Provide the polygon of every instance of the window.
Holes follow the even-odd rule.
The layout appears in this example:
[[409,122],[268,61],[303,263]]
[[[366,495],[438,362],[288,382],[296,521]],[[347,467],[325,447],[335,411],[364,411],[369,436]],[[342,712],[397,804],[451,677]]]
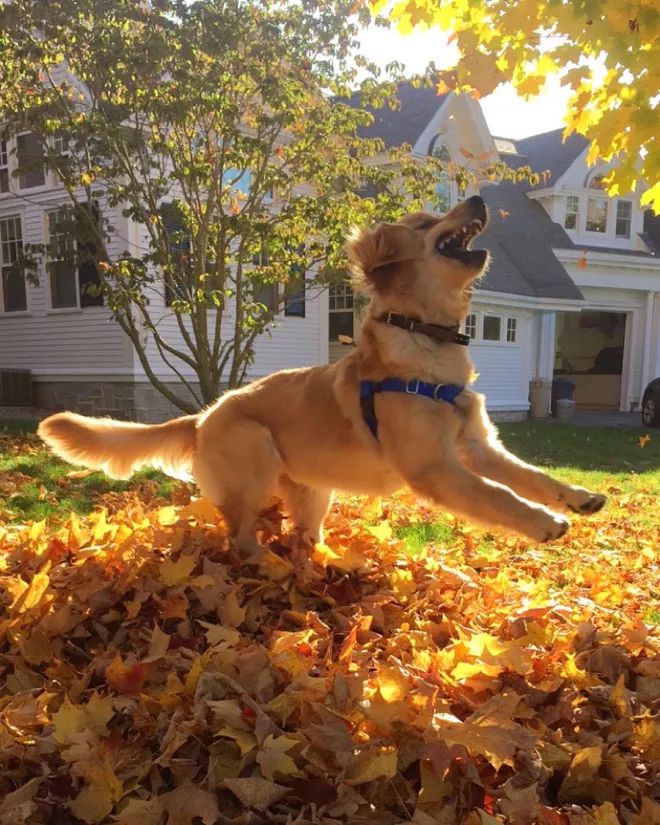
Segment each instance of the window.
[[103,306],[103,295],[99,292],[100,279],[96,259],[98,248],[98,239],[97,235],[100,230],[100,215],[97,205],[94,203],[82,205],[75,216],[75,235],[80,302],[81,307],[98,306]]
[[353,309],[354,299],[352,287],[347,282],[330,286],[329,299],[329,341],[337,342],[339,335],[344,335],[352,338],[354,334],[354,316]]
[[607,198],[597,198],[589,197],[587,201],[586,230],[592,232],[605,233],[607,229],[607,209],[608,205]]
[[51,296],[51,304],[53,308],[71,308],[103,305],[103,297],[98,288],[100,281],[96,260],[97,246],[96,228],[99,223],[99,213],[96,205],[92,205],[91,210],[85,205],[79,208],[77,212],[71,207],[63,207],[49,212],[47,216],[49,240],[47,265]]
[[513,317],[507,317],[506,341],[510,343],[515,343],[517,334],[517,318]]
[[160,207],[161,218],[169,249],[172,263],[174,270],[170,279],[165,278],[165,287],[164,296],[166,306],[171,306],[175,299],[186,301],[191,298],[187,292],[186,273],[189,273],[191,245],[190,233],[184,227],[183,218],[176,205],[172,203],[163,203]]
[[19,174],[19,188],[26,189],[45,185],[45,171],[43,150],[40,137],[34,133],[29,133],[18,136],[16,145],[17,151],[17,159]]
[[464,328],[465,334],[471,339],[475,339],[477,334],[477,318],[476,314],[472,313],[467,316],[464,323]]
[[[449,176],[445,168],[440,171],[438,182],[435,188],[435,208],[441,212],[448,212],[451,207],[451,186]],[[431,145],[431,154],[444,164],[449,164],[451,161],[450,155],[446,147],[439,140],[437,135]]]
[[622,238],[629,239],[631,235],[632,205],[632,201],[621,200],[617,200],[616,223],[616,238]]
[[8,149],[6,140],[0,138],[0,193],[5,193],[9,191],[9,174],[8,153]]
[[305,318],[306,310],[306,304],[305,283],[304,279],[296,279],[292,285],[293,289],[289,288],[289,293],[285,299],[285,316]]
[[564,226],[567,229],[577,230],[579,223],[579,208],[580,200],[578,196],[568,196],[566,203],[566,210]]
[[51,299],[52,308],[78,307],[78,288],[76,258],[75,225],[71,209],[67,208],[61,208],[48,213],[48,225],[49,243],[47,267],[50,281]]
[[5,313],[27,311],[26,285],[24,276],[19,267],[22,250],[22,234],[20,217],[16,216],[0,219],[0,269],[2,277],[2,308]]
[[484,315],[482,328],[483,332],[483,341],[501,341],[501,319],[499,316],[489,315]]

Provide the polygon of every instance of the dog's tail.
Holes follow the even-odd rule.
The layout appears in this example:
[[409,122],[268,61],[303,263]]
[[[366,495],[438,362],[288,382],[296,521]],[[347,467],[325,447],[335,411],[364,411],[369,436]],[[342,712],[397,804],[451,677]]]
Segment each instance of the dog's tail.
[[69,462],[104,471],[109,477],[126,480],[134,472],[144,466],[155,467],[174,477],[188,480],[191,476],[192,459],[195,451],[197,416],[184,416],[161,424],[149,425],[119,421],[108,418],[93,418],[65,411],[46,418],[39,426],[38,433],[55,454]]

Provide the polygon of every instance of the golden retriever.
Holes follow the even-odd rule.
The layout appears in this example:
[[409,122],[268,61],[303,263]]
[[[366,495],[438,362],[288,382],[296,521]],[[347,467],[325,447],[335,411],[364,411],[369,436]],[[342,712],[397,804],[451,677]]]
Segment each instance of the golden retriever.
[[[43,420],[38,434],[63,459],[103,470],[114,478],[126,478],[143,465],[151,465],[177,476],[190,471],[202,493],[222,510],[238,549],[247,556],[258,551],[255,533],[258,517],[275,495],[281,498],[293,527],[309,541],[321,540],[322,524],[335,490],[382,495],[406,486],[442,508],[482,524],[512,530],[538,543],[554,539],[565,533],[570,523],[553,509],[592,513],[602,508],[606,497],[558,481],[513,456],[502,446],[485,410],[484,397],[468,387],[474,370],[466,347],[459,342],[458,327],[469,311],[472,285],[485,269],[489,253],[469,248],[471,242],[487,223],[487,211],[483,200],[475,195],[442,217],[421,212],[358,234],[348,243],[352,269],[372,295],[356,349],[332,365],[282,371],[225,394],[209,409],[155,426],[61,413]],[[393,377],[407,382],[408,392],[380,392],[370,398],[378,435],[366,421],[359,392],[360,381],[378,381]],[[453,402],[413,394],[418,382],[458,386],[459,393]],[[393,326],[391,312],[423,325]]]

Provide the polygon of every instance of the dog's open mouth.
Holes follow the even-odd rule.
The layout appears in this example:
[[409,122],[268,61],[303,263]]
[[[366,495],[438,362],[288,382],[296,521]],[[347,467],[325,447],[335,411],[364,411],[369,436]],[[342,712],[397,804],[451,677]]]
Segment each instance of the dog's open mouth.
[[439,253],[445,256],[459,259],[463,259],[470,250],[470,245],[473,239],[483,231],[484,225],[482,221],[478,219],[473,219],[464,226],[457,229],[452,232],[439,236],[436,240],[436,248]]

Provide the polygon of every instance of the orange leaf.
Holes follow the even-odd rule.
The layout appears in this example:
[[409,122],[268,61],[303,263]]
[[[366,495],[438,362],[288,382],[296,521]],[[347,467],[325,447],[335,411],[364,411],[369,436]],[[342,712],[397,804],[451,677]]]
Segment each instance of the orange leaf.
[[139,662],[128,664],[123,663],[120,655],[116,654],[115,658],[106,669],[105,676],[108,685],[120,693],[125,693],[132,695],[139,693],[143,688],[149,666]]

